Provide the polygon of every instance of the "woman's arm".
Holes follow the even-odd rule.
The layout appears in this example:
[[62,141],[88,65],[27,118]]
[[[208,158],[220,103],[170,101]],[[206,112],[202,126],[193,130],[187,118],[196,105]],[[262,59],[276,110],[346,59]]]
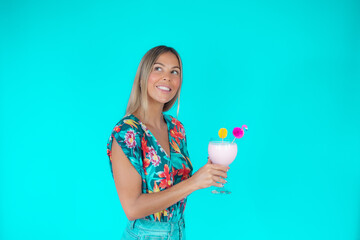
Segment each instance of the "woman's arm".
[[210,163],[210,161],[191,177],[163,191],[146,194],[142,194],[142,179],[141,177],[129,161],[119,145],[113,141],[112,146],[112,164],[114,180],[120,201],[126,215],[129,220],[135,220],[161,211],[181,200],[193,192],[199,189],[211,186],[221,186],[218,182],[225,182],[219,176],[226,178],[227,176],[226,172],[228,167]]

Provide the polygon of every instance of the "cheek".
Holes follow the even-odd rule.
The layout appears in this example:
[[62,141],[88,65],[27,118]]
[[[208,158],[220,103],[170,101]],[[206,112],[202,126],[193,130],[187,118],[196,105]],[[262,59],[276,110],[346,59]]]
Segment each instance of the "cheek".
[[148,95],[152,96],[152,92],[154,91],[153,88],[157,78],[152,74],[150,74],[148,78],[147,87]]
[[153,73],[150,73],[148,80],[148,85],[151,84],[153,84],[158,78],[157,74]]
[[181,80],[180,79],[179,77],[178,80],[177,78],[175,82],[174,80],[174,84],[177,89],[179,88]]

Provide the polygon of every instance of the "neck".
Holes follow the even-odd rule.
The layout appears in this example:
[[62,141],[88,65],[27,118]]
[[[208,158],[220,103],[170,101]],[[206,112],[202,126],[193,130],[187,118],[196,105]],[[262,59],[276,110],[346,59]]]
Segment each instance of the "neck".
[[163,118],[163,112],[162,112],[164,104],[151,102],[151,101],[152,100],[148,101],[148,108],[146,112],[147,117],[147,121],[142,121],[145,119],[144,115],[144,111],[142,107],[140,107],[136,112],[135,110],[134,115],[138,117],[142,122],[148,126],[155,128],[160,129],[164,126],[164,122],[166,124],[165,120]]

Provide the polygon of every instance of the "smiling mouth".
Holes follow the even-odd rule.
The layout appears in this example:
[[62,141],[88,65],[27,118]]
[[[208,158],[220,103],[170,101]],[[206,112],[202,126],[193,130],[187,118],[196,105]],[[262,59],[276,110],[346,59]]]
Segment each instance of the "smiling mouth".
[[158,89],[169,92],[171,91],[171,88],[164,86],[156,86]]

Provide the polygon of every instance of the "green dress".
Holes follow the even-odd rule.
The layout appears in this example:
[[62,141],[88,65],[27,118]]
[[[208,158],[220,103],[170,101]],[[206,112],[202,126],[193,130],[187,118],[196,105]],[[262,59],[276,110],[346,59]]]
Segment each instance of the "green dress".
[[[187,147],[187,143],[183,124],[175,118],[170,115],[163,114],[164,119],[167,123],[170,147],[170,155],[169,157],[153,135],[141,121],[131,114],[123,117],[115,126],[112,131],[107,144],[107,153],[109,160],[111,172],[113,177],[111,152],[112,142],[115,137],[117,142],[142,179],[142,193],[152,193],[162,191],[192,176],[193,168],[189,158]],[[181,200],[164,210],[145,217],[144,219],[163,222],[176,222],[183,216],[186,204],[187,197]]]

